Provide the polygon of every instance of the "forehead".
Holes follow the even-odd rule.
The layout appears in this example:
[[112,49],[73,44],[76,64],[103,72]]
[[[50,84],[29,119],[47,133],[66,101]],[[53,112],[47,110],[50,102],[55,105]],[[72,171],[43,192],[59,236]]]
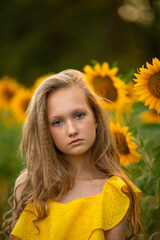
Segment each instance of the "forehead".
[[48,114],[53,113],[57,114],[61,114],[76,108],[89,108],[86,97],[83,91],[78,87],[70,87],[68,88],[64,88],[60,89],[55,92],[51,92],[48,97],[47,100],[47,108]]

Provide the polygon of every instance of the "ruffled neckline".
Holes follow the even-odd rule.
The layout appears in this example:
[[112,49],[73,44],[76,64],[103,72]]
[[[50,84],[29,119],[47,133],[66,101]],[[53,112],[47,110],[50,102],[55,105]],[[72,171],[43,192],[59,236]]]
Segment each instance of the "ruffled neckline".
[[105,183],[100,194],[98,194],[90,196],[78,198],[68,202],[64,203],[58,202],[54,200],[49,200],[49,202],[52,202],[56,204],[60,205],[64,206],[62,205],[67,205],[77,202],[84,200],[90,200],[90,199],[99,197],[104,194],[103,193],[105,190],[107,185],[111,180],[112,179],[116,177],[117,176],[113,176],[109,178]]

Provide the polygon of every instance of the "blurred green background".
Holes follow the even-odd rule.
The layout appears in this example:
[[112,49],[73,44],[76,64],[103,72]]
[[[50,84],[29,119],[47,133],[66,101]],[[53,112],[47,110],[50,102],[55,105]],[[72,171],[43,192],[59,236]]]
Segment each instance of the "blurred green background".
[[[36,79],[43,75],[53,72],[55,73],[65,69],[72,68],[83,71],[84,65],[94,63],[97,61],[101,63],[106,61],[112,66],[118,64],[120,76],[126,75],[131,78],[131,74],[138,68],[145,64],[146,60],[151,63],[153,57],[160,58],[160,0],[94,0],[90,1],[84,0],[78,1],[52,0],[40,1],[30,0],[1,0],[0,7],[0,78],[7,75],[27,87],[31,87]],[[130,118],[131,122],[130,127],[135,133],[134,137],[136,138],[136,126],[138,126],[140,132],[139,147],[144,147],[144,156],[147,149],[150,157],[154,154],[156,162],[150,170],[145,161],[145,157],[136,165],[129,165],[126,171],[134,178],[136,183],[143,191],[145,197],[142,205],[142,217],[144,229],[149,239],[158,239],[155,232],[160,231],[159,221],[160,223],[160,197],[158,193],[160,189],[160,177],[158,169],[160,160],[158,153],[160,148],[159,141],[160,125],[145,125],[141,128],[141,123],[138,118],[138,114],[146,109],[141,103],[133,106],[133,114]],[[14,182],[20,171],[25,166],[18,154],[17,156],[18,146],[20,142],[22,125],[16,122],[12,117],[10,112],[0,111],[0,225],[2,214],[9,209],[7,202],[8,197],[12,194],[13,190]],[[155,185],[155,190],[151,189]]]
[[37,1],[33,0],[1,0],[0,15],[1,30],[0,45],[0,75],[9,75],[24,83],[28,86],[32,84],[34,79],[43,74],[50,72],[57,72],[69,68],[74,68],[82,71],[83,66],[95,59],[100,62],[107,61],[110,63],[117,61],[122,73],[127,72],[134,68],[140,67],[146,61],[151,61],[151,57],[160,57],[160,49],[159,45],[160,39],[160,0],[115,0],[117,1],[109,0],[84,0],[78,1],[74,0],[41,0]]

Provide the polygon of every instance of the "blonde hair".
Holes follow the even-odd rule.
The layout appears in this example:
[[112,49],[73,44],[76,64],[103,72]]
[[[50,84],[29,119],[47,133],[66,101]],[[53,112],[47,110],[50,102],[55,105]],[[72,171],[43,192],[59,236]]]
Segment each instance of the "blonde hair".
[[[13,222],[17,221],[20,215],[28,203],[34,203],[38,214],[37,219],[32,223],[38,228],[36,224],[37,221],[46,217],[48,213],[48,200],[51,199],[57,200],[71,188],[73,184],[73,178],[70,174],[67,162],[62,153],[55,146],[50,133],[48,125],[47,112],[46,104],[48,95],[62,88],[68,88],[74,86],[79,87],[84,92],[88,104],[93,112],[97,122],[96,139],[92,147],[92,162],[89,169],[96,169],[101,174],[108,177],[115,175],[124,180],[128,187],[131,204],[130,207],[130,212],[131,236],[137,236],[138,212],[136,198],[131,186],[129,178],[124,174],[119,165],[119,161],[114,142],[109,128],[107,115],[100,103],[100,97],[96,95],[92,89],[86,84],[86,80],[83,74],[76,70],[65,70],[44,80],[37,89],[29,105],[27,112],[27,118],[24,124],[22,139],[20,146],[21,152],[26,159],[27,171],[27,176],[24,182],[17,186],[11,198],[14,198],[14,206],[9,212],[4,215],[3,233],[7,232],[10,233],[13,226]],[[19,200],[17,200],[16,191],[22,185],[24,186]],[[11,218],[5,219],[8,213],[15,213]]]

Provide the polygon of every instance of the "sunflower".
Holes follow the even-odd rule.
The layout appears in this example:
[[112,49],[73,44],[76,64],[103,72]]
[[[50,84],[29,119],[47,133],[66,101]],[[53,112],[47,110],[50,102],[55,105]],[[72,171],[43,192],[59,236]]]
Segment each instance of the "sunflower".
[[127,87],[121,79],[115,76],[117,75],[118,69],[119,68],[115,67],[111,69],[110,70],[109,65],[107,62],[103,62],[101,66],[98,62],[93,68],[87,64],[84,68],[84,74],[86,78],[87,82],[93,89],[96,93],[97,94],[101,96],[104,100],[102,103],[105,109],[112,111],[116,110],[120,111],[124,109],[129,100],[127,96]]
[[160,114],[158,114],[158,112],[154,110],[149,110],[144,112],[142,113],[141,113],[140,117],[144,122],[149,123],[159,123],[160,125]]
[[130,163],[136,163],[140,160],[141,156],[141,155],[136,152],[137,147],[136,143],[131,140],[131,132],[128,132],[128,128],[127,126],[121,127],[119,123],[116,124],[112,122],[110,122],[111,132],[112,132],[114,137],[115,137],[117,151],[120,159],[120,163],[125,166]]
[[135,88],[136,94],[140,96],[139,99],[140,101],[144,101],[145,102],[145,106],[149,106],[149,109],[155,109],[159,114],[160,112],[160,62],[157,58],[153,58],[152,61],[152,65],[147,62],[146,63],[147,68],[144,68],[144,66],[138,70],[138,74],[134,74],[137,79],[133,79],[138,83],[135,84]]
[[0,106],[1,108],[6,110],[10,109],[10,104],[12,99],[17,92],[22,86],[16,82],[16,80],[7,76],[3,76],[5,77],[1,78],[0,83]]
[[128,92],[127,95],[129,98],[131,102],[131,104],[132,104],[137,101],[138,101],[138,97],[135,93],[134,88],[134,82],[132,81],[130,81],[127,85]]
[[125,106],[122,113],[122,110],[121,112],[117,112],[116,118],[118,120],[116,121],[123,122],[125,121],[124,115],[124,111],[125,112],[125,116],[128,116],[126,115],[130,116],[132,112],[132,106],[134,102],[138,101],[138,97],[135,93],[134,88],[134,83],[135,82],[131,81],[127,84],[127,93],[128,101]]
[[32,90],[34,94],[35,91],[38,87],[45,79],[54,75],[54,73],[49,73],[45,75],[43,75],[41,76],[36,79],[33,85]]
[[[125,104],[123,111],[117,111],[116,113],[116,117],[117,121],[122,122],[126,121],[125,120],[125,116],[127,116],[128,114],[128,118],[131,114],[132,112],[132,106],[134,102],[138,101],[138,97],[137,96],[134,92],[134,85],[133,81],[130,81],[127,85],[127,92],[128,102],[126,102],[126,106]],[[125,115],[124,114],[125,112]]]
[[23,88],[24,89],[19,90],[17,94],[16,94],[12,100],[11,105],[11,109],[14,114],[14,115],[18,121],[19,122],[23,123],[26,117],[26,111],[29,103],[31,99],[33,94],[32,90]]

